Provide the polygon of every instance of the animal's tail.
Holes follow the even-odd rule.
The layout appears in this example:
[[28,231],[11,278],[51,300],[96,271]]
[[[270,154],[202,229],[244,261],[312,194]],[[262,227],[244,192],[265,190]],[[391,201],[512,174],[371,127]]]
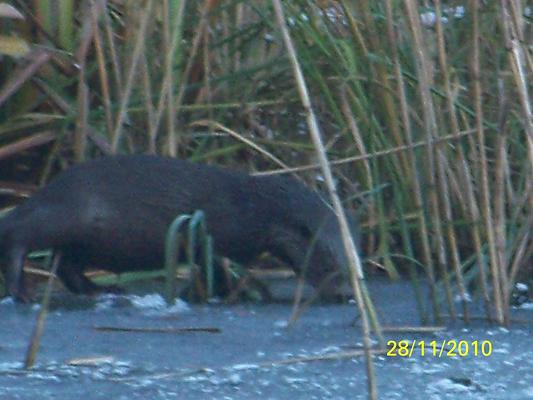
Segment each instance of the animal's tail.
[[5,259],[5,247],[7,231],[8,222],[6,221],[6,217],[5,213],[0,213],[0,292],[4,292],[4,288],[8,288],[5,284],[6,280]]
[[[25,258],[19,253],[13,252],[10,235],[10,231],[18,216],[13,212],[2,213],[0,215],[0,272],[2,272],[4,284],[7,290],[7,293],[23,301],[27,300],[24,290],[22,265],[21,261]],[[14,260],[18,260],[19,262],[14,262]]]
[[12,227],[14,222],[16,218],[12,210],[2,210],[0,213],[0,263],[1,263],[6,254],[7,249],[6,248],[6,243],[8,240],[8,234],[10,227]]
[[5,215],[8,213],[0,213],[0,258],[3,256],[4,250],[5,237],[7,233],[8,221],[7,222],[8,217]]

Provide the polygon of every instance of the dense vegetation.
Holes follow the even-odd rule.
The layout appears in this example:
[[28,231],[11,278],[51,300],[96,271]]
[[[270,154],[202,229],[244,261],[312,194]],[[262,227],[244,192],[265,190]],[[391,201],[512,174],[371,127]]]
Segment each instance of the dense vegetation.
[[[435,319],[440,319],[443,307],[455,318],[457,297],[465,320],[472,290],[484,299],[487,316],[500,322],[507,321],[511,290],[518,277],[529,277],[525,267],[531,264],[533,125],[530,94],[533,70],[531,9],[519,0],[482,2],[472,1],[327,1],[296,0],[284,3],[288,26],[307,83],[343,204],[358,213],[364,230],[364,250],[369,268],[384,268],[392,277],[409,272],[415,284],[424,275],[433,287],[431,299],[419,297],[422,317],[432,308]],[[269,1],[166,0],[22,1],[0,2],[0,54],[0,176],[4,205],[26,195],[70,164],[109,153],[154,153],[225,165],[262,173],[294,173],[319,190],[324,188],[291,68]]]

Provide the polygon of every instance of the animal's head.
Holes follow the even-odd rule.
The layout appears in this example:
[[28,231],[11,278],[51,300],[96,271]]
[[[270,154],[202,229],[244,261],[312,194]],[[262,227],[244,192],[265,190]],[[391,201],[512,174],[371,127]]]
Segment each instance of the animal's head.
[[[265,189],[262,200],[271,207],[268,214],[273,216],[270,226],[269,239],[269,250],[288,263],[319,291],[322,297],[333,297],[343,292],[343,286],[349,286],[349,278],[348,262],[337,217],[328,203],[321,198],[316,192],[311,191],[299,182],[291,178],[273,177],[260,177],[257,182]],[[358,225],[354,216],[347,214],[348,221],[352,237],[357,248],[359,240]]]
[[[327,298],[339,295],[345,291],[349,286],[349,279],[348,258],[344,246],[340,228],[337,218],[331,211],[323,219],[316,232],[311,238],[309,243],[309,247],[303,267],[306,278],[314,287],[318,289],[321,296]],[[360,248],[359,239],[359,231],[356,219],[352,215],[346,214],[349,225],[351,235],[358,252]]]

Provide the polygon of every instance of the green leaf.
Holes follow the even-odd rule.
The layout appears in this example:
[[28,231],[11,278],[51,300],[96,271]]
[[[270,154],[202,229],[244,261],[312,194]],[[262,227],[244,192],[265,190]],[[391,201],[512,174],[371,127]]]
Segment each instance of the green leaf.
[[0,35],[0,54],[5,55],[16,57],[21,57],[25,55],[29,52],[30,48],[27,42],[23,39],[16,37],[12,36]]

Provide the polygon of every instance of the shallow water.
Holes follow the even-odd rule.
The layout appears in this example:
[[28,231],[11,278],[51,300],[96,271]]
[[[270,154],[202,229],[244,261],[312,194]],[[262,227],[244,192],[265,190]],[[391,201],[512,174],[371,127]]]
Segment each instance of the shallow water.
[[[220,305],[191,306],[181,302],[168,309],[158,294],[140,296],[103,296],[93,299],[71,295],[56,295],[47,322],[35,368],[27,373],[21,367],[39,306],[16,305],[9,299],[0,302],[2,321],[0,328],[0,399],[234,399],[341,399],[366,398],[365,362],[362,357],[281,364],[296,357],[311,357],[352,350],[361,345],[361,332],[355,320],[357,313],[355,305],[316,305],[307,310],[293,327],[285,327],[291,311],[291,304],[247,305],[228,306]],[[375,362],[380,399],[533,399],[533,348],[531,324],[517,324],[510,330],[480,324],[466,328],[459,322],[442,332],[431,334],[387,334],[387,338],[431,341],[464,340],[468,342],[490,340],[494,349],[489,357],[472,355],[472,348],[466,357],[433,356],[426,348],[425,357],[415,350],[411,357],[375,356]],[[412,325],[418,323],[409,284],[376,281],[370,285],[383,325]],[[221,329],[220,333],[193,332],[189,333],[103,332],[94,328],[103,326],[138,328],[161,328],[208,327]],[[513,310],[514,317],[533,320],[532,309]]]

